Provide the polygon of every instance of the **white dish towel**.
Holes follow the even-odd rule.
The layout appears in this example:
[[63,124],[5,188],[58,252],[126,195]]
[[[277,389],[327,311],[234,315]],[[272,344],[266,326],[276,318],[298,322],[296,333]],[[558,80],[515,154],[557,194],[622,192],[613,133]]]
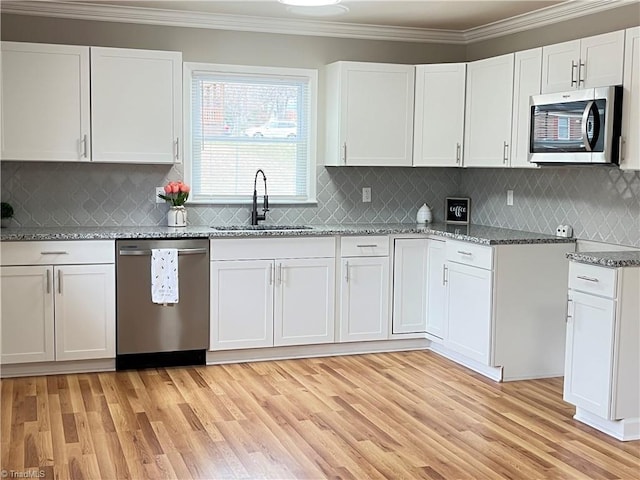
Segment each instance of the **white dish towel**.
[[151,292],[152,302],[157,304],[178,303],[179,299],[179,283],[178,260],[178,249],[151,249]]

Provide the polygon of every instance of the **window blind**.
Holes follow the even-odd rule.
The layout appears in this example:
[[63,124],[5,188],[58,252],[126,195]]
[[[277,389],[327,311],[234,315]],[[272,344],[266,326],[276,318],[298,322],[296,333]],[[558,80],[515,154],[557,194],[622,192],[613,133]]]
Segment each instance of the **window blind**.
[[312,77],[303,75],[284,75],[276,73],[216,72],[214,67],[210,70],[194,70],[191,75],[190,124],[191,176],[192,198],[196,201],[210,201],[216,203],[250,201],[256,169],[262,168],[267,177],[270,200],[295,203],[312,200],[313,191],[310,187],[312,162],[310,135],[311,131]]

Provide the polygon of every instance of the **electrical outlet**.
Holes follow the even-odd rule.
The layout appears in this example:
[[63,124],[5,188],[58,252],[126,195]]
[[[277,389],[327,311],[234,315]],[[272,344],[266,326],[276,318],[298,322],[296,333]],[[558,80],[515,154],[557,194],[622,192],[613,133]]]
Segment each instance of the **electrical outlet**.
[[160,194],[165,194],[164,187],[155,187],[155,203],[164,203],[164,200],[157,196]]
[[513,194],[513,190],[507,190],[507,206],[513,206],[514,202]]
[[367,203],[371,202],[372,200],[372,194],[371,187],[363,187],[362,190],[362,202]]

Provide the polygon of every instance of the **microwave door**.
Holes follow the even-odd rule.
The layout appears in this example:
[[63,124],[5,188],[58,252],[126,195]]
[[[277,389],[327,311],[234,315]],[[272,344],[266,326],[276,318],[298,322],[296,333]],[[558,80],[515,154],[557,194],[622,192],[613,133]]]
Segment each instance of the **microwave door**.
[[530,144],[531,161],[548,163],[591,162],[591,152],[595,143],[589,144],[588,139],[595,133],[593,129],[597,125],[593,115],[592,100],[582,100],[571,102],[532,106],[532,114]]

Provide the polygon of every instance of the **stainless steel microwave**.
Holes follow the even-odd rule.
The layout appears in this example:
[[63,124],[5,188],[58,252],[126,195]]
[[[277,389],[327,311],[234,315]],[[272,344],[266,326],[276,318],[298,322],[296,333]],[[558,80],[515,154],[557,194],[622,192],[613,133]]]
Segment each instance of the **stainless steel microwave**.
[[539,164],[618,164],[619,156],[622,114],[622,86],[617,86],[585,89],[559,93],[535,95],[530,98],[530,128],[528,161]]

